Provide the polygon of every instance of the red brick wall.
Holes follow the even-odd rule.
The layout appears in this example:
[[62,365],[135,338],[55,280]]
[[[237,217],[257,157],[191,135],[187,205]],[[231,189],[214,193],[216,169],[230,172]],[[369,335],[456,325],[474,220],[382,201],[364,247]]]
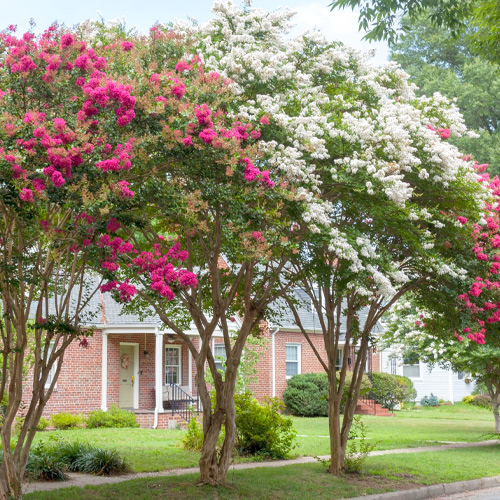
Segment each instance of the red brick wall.
[[[57,385],[48,401],[44,412],[45,416],[64,411],[75,413],[87,413],[100,407],[101,399],[101,374],[102,352],[102,337],[99,331],[96,331],[93,337],[88,338],[88,348],[81,348],[76,340],[66,350]],[[23,402],[26,407],[31,400],[32,388],[32,372],[30,371],[26,377],[26,381],[23,391]]]
[[[88,348],[81,348],[76,341],[67,350],[56,388],[46,407],[45,416],[63,411],[75,413],[85,413],[101,408],[101,391],[102,335],[98,330],[89,340]],[[135,343],[139,344],[139,409],[153,409],[155,405],[155,334],[108,334],[108,389],[107,396],[108,408],[111,403],[119,404],[119,350],[121,342]],[[301,344],[301,373],[322,372],[322,367],[308,343],[300,332],[286,332],[278,331],[275,336],[276,396],[281,398],[287,386],[286,372],[285,349],[287,343]],[[272,351],[271,334],[264,325],[263,334],[266,341],[262,347],[254,348],[260,350],[256,381],[248,386],[259,400],[272,395]],[[182,372],[181,385],[188,386],[188,347],[176,339],[170,344],[164,334],[164,346],[162,350],[162,366],[164,366],[165,345],[181,346]],[[323,337],[319,334],[311,334],[311,338],[321,355],[325,356]],[[24,405],[29,403],[31,391],[30,374],[28,374],[23,394]],[[374,353],[372,357],[372,371],[379,371],[379,353]],[[193,391],[196,395],[196,385],[195,381],[196,367],[193,360]],[[198,339],[193,339],[195,346],[199,345]],[[217,343],[223,339],[214,339]],[[148,351],[147,357],[143,351]]]

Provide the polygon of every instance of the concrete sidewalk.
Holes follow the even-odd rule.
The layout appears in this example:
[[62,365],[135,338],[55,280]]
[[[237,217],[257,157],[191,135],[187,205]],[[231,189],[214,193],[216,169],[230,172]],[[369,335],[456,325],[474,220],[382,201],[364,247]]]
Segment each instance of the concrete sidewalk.
[[[29,482],[24,485],[23,493],[29,493],[36,491],[48,491],[76,486],[81,487],[89,485],[96,485],[113,484],[135,479],[157,477],[177,476],[186,474],[199,473],[199,467],[192,468],[174,469],[156,472],[135,473],[111,477],[104,477],[78,473],[70,473],[68,482]],[[359,497],[365,499],[410,500],[429,499],[446,493],[443,487],[447,487],[450,493],[458,493],[467,489],[455,490],[451,491],[452,486],[459,483],[452,483],[445,485],[438,485],[421,488],[378,495]],[[500,445],[500,440],[488,440],[479,442],[469,443],[460,442],[435,446],[374,451],[369,456],[376,456],[392,454],[431,452],[453,449]],[[268,467],[281,467],[290,465],[312,463],[317,462],[316,457],[301,457],[296,459],[265,462],[238,463],[231,465],[230,470],[241,470]],[[437,491],[430,496],[402,496],[408,493],[423,490],[418,495],[424,494],[424,490],[428,490],[435,487]],[[488,478],[463,482],[472,483],[497,479],[498,483],[491,484],[487,486],[480,486],[474,489],[484,488],[500,484],[500,477],[498,478]],[[320,459],[328,459],[330,456],[321,456]]]

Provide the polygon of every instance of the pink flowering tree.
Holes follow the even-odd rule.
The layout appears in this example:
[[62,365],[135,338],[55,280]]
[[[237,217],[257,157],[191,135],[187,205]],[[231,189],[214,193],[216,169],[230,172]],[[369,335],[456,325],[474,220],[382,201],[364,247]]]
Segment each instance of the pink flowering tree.
[[[439,299],[429,303],[425,296],[412,296],[412,300],[393,309],[389,320],[390,327],[384,339],[383,346],[393,344],[394,355],[400,357],[410,353],[418,353],[421,359],[430,365],[438,364],[454,370],[467,372],[480,382],[484,382],[491,397],[496,433],[500,433],[500,366],[499,362],[500,346],[499,324],[500,320],[500,284],[498,278],[500,263],[499,207],[500,183],[498,177],[491,179],[486,170],[487,165],[476,165],[480,183],[487,187],[490,196],[486,199],[483,218],[471,227],[463,217],[459,216],[460,222],[472,228],[467,255],[462,253],[463,260],[468,259],[469,278],[446,289],[441,289]],[[457,306],[450,308],[450,303]]]
[[[125,78],[115,78],[116,71],[106,72],[109,65],[118,66],[126,56],[125,46],[115,58],[94,48],[79,36],[50,27],[39,37],[27,32],[19,37],[11,30],[0,34],[0,214],[0,289],[2,320],[0,327],[1,372],[0,377],[0,400],[8,400],[1,430],[3,455],[0,467],[0,499],[21,498],[21,484],[35,430],[45,406],[55,387],[66,349],[71,342],[91,333],[83,330],[83,325],[93,322],[88,305],[98,289],[100,279],[87,276],[90,264],[100,252],[99,237],[112,230],[109,213],[117,204],[125,214],[133,194],[129,182],[131,163],[133,159],[133,136],[131,127],[136,101]],[[17,441],[12,441],[12,427],[22,407],[24,418]],[[32,391],[27,399],[23,395],[24,373],[27,368]],[[53,366],[57,366],[53,379],[48,379]],[[28,358],[33,360],[27,367]]]
[[[302,232],[293,229],[294,218],[308,207],[304,200],[295,198],[290,181],[286,182],[276,164],[270,162],[274,152],[261,146],[260,138],[270,121],[264,116],[251,120],[237,113],[247,97],[234,94],[231,80],[207,69],[196,51],[187,56],[194,42],[184,34],[174,32],[169,28],[154,27],[148,39],[136,39],[130,53],[142,66],[130,64],[127,73],[138,93],[136,110],[139,128],[147,131],[133,148],[141,168],[147,175],[135,192],[134,202],[140,202],[143,214],[132,230],[129,217],[118,212],[109,214],[116,219],[116,234],[111,238],[103,237],[100,242],[106,281],[103,288],[141,314],[151,310],[185,342],[193,357],[196,368],[196,386],[203,405],[204,442],[200,460],[200,478],[202,482],[215,485],[223,484],[231,460],[236,434],[234,396],[241,357],[248,337],[261,334],[260,326],[269,304],[282,294],[277,282],[282,279],[285,289],[293,278],[282,273],[294,252]],[[222,375],[217,369],[212,347],[214,332],[221,332],[226,350],[225,370]],[[216,397],[212,402],[205,374],[207,368],[210,372]],[[194,340],[184,332],[190,325],[198,331],[199,339]],[[243,320],[235,336],[233,318],[237,315]],[[223,425],[225,430],[222,448],[216,446]],[[124,241],[133,242],[134,248],[121,248]]]

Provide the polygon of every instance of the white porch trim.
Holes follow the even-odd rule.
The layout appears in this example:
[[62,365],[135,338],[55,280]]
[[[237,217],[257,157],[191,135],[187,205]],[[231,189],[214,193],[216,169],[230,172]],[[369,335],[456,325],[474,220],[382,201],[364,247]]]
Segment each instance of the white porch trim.
[[107,332],[102,332],[102,362],[101,375],[102,379],[101,388],[101,408],[103,411],[107,411],[107,390],[108,368],[108,337]]
[[158,414],[163,412],[163,371],[162,367],[163,357],[163,338],[164,332],[159,331],[158,327],[156,327],[155,336],[155,399],[154,422],[153,428],[157,428],[158,422]]

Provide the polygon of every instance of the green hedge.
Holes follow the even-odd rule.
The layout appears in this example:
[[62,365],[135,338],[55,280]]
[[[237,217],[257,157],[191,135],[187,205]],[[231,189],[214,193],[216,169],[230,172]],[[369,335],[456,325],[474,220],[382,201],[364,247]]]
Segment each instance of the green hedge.
[[397,405],[411,402],[416,398],[417,394],[412,382],[408,377],[377,372],[372,372],[370,376],[372,384],[371,396],[384,407],[392,411]]
[[[296,416],[316,417],[323,416],[328,416],[328,378],[326,373],[309,373],[297,375],[288,380],[288,386],[284,393],[283,397],[286,408],[289,413]],[[352,379],[352,372],[347,371],[346,375],[342,405],[346,400],[350,383]],[[361,390],[361,394],[365,394],[369,392],[371,388],[371,383],[367,376],[364,374]],[[337,372],[337,380],[339,375]]]

